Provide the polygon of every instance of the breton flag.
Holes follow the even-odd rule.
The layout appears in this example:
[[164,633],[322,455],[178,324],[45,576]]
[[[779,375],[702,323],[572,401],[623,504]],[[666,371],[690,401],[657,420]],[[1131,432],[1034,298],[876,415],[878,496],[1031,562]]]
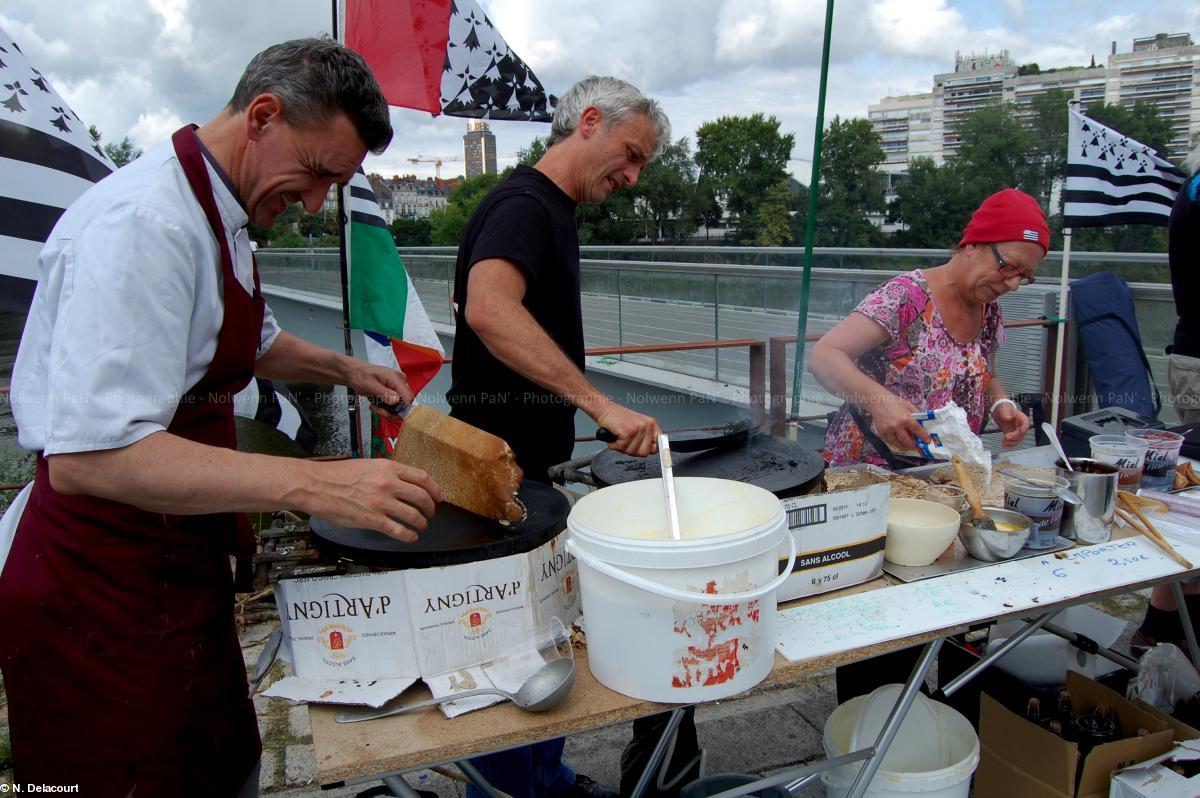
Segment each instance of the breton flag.
[[[441,344],[400,257],[367,177],[360,169],[351,180],[348,239],[350,327],[364,330],[365,353],[369,362],[402,370],[414,394],[418,394],[440,369],[445,354]],[[401,424],[372,415],[371,455],[375,457],[390,456]]]
[[1068,158],[1064,195],[1064,228],[1133,224],[1166,225],[1176,196],[1186,176],[1152,149],[1069,108]]
[[500,120],[551,121],[557,98],[548,93],[527,65],[510,49],[475,0],[344,0],[342,7],[345,45],[362,55],[375,74],[390,105],[456,116]]
[[52,228],[67,207],[85,191],[116,168],[113,162],[89,133],[87,127],[30,62],[10,36],[0,29],[0,274],[37,280],[37,258]]

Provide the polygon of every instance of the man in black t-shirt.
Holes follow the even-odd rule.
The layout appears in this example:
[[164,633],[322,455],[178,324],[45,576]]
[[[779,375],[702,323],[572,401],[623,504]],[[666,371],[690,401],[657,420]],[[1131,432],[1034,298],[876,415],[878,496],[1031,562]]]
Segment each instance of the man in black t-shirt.
[[584,375],[584,348],[580,301],[579,245],[575,208],[580,203],[601,203],[615,190],[635,186],[642,169],[669,141],[669,124],[659,105],[627,83],[612,78],[590,77],[578,83],[559,100],[547,151],[534,167],[521,166],[491,191],[472,216],[460,241],[454,287],[457,323],[449,400],[452,415],[507,440],[527,478],[548,482],[547,468],[570,459],[574,443],[574,413],[578,407],[618,437],[612,448],[640,457],[654,453],[659,427],[652,418],[620,406],[598,390]]
[[[1200,290],[1200,200],[1200,145],[1196,145],[1183,165],[1192,169],[1192,174],[1179,191],[1168,221],[1168,242],[1169,262],[1174,302],[1179,316],[1171,345],[1167,346],[1169,380],[1172,399],[1181,424],[1200,424],[1200,313],[1193,304]],[[1162,585],[1153,589],[1144,619],[1130,641],[1131,650],[1137,658],[1159,643],[1173,643],[1182,648],[1186,637],[1175,596],[1168,586]],[[1183,584],[1183,592],[1193,630],[1200,635],[1200,586],[1189,582]]]
[[[502,437],[513,449],[526,478],[548,482],[548,467],[570,459],[574,445],[574,415],[577,407],[618,437],[612,448],[638,457],[655,453],[659,427],[654,419],[621,406],[600,392],[584,375],[584,346],[580,299],[579,243],[575,209],[579,203],[602,203],[613,191],[636,185],[641,171],[669,140],[669,123],[659,105],[622,80],[592,76],[579,82],[558,100],[547,151],[533,167],[519,166],[510,177],[493,188],[469,220],[459,245],[453,297],[457,305],[451,388],[446,394],[453,416]],[[616,794],[561,764],[562,738],[470,760],[494,786],[517,798],[607,798]],[[480,795],[473,786],[467,788],[468,798]]]

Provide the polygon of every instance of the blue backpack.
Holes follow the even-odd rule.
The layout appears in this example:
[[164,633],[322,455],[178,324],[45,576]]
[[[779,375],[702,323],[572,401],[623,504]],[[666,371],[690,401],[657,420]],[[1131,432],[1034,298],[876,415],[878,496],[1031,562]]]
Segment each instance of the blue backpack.
[[1161,406],[1161,398],[1152,380],[1150,367],[1141,343],[1132,295],[1125,281],[1111,272],[1101,272],[1071,282],[1071,302],[1080,340],[1084,350],[1100,408],[1117,406],[1150,418],[1156,418]]

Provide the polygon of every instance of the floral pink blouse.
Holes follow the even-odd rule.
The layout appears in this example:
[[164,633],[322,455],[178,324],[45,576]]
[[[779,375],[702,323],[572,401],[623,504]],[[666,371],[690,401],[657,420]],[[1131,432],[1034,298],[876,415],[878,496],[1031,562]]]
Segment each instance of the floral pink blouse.
[[[990,380],[989,363],[1005,339],[1001,309],[994,300],[986,305],[980,331],[975,339],[965,345],[955,340],[945,326],[921,269],[892,278],[871,292],[854,310],[881,324],[891,339],[858,358],[857,367],[889,390],[923,410],[944,406],[951,400],[965,409],[971,428],[978,434],[987,410],[987,386]],[[830,421],[826,434],[824,456],[832,466],[863,462],[886,465],[886,461],[876,453],[843,404]]]

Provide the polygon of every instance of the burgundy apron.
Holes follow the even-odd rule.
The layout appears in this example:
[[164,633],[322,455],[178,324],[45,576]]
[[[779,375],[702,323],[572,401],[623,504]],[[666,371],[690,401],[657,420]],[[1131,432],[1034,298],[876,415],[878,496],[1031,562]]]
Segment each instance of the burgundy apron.
[[[96,497],[58,494],[50,485],[47,462],[39,456],[35,481],[0,582],[0,659],[8,700],[15,780],[54,785],[79,785],[79,794],[100,797],[236,796],[262,750],[253,706],[247,695],[246,671],[233,620],[233,583],[228,555],[253,553],[253,533],[244,514],[168,516]],[[173,135],[176,155],[219,243],[225,312],[214,358],[205,376],[180,400],[168,432],[207,445],[236,448],[232,398],[252,377],[264,311],[255,268],[255,294],[251,297],[237,280],[205,164],[192,126]]]

